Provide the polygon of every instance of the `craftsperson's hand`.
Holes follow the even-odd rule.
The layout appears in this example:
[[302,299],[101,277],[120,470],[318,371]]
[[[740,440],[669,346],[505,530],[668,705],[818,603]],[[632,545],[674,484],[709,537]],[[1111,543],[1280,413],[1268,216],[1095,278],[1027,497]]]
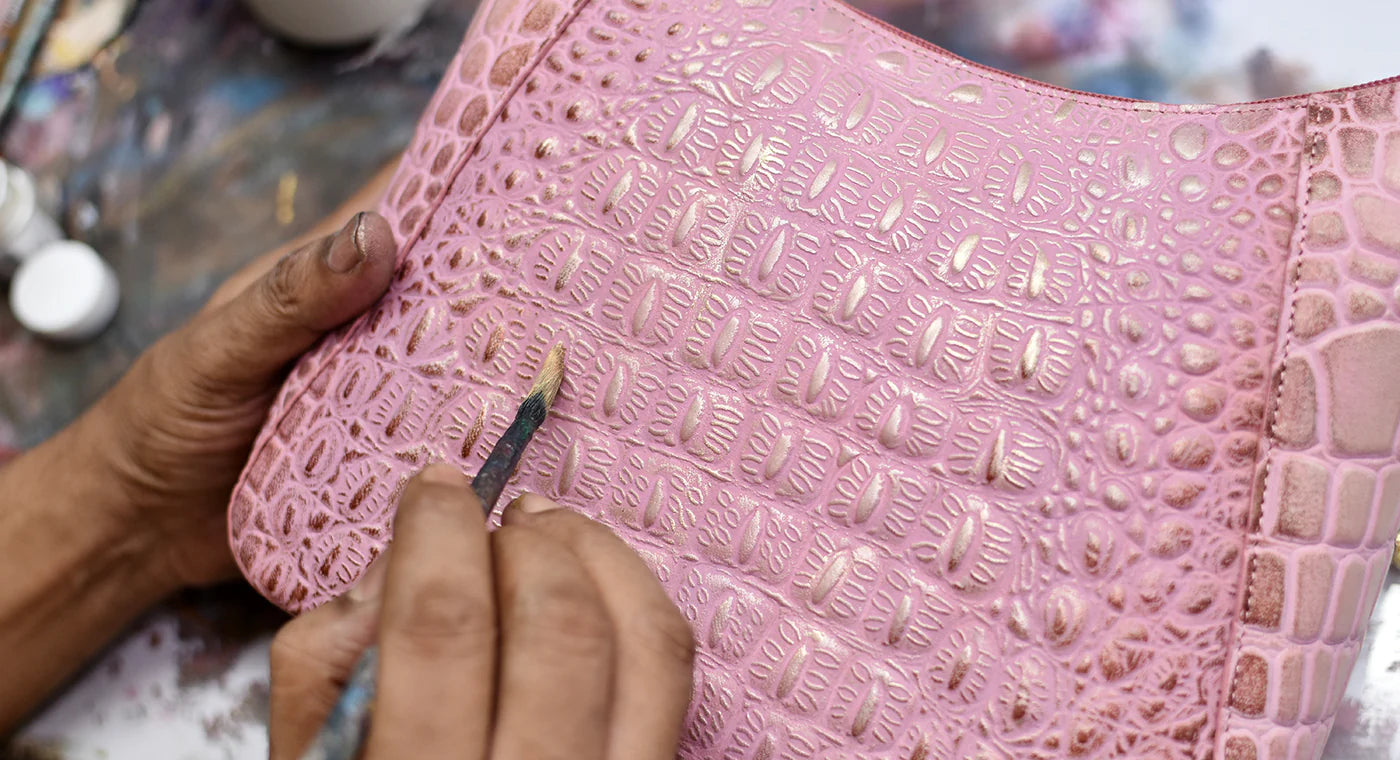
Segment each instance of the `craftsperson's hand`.
[[364,760],[424,759],[525,760],[567,757],[576,760],[672,760],[691,691],[693,640],[689,626],[641,559],[605,527],[534,494],[520,498],[505,511],[503,527],[489,535],[468,480],[451,466],[435,464],[409,483],[398,508],[392,549],[381,555],[347,594],[288,623],[272,643],[271,759],[298,758],[318,731],[363,649],[374,640],[379,646],[378,690]]
[[184,327],[164,337],[138,360],[125,377],[88,415],[89,434],[107,443],[103,464],[109,469],[111,486],[122,491],[123,519],[135,530],[153,530],[151,545],[158,554],[154,571],[167,574],[173,586],[205,584],[231,576],[235,568],[228,548],[225,517],[229,495],[290,363],[331,330],[362,313],[383,294],[391,277],[396,249],[388,223],[376,214],[360,213],[335,232],[295,248],[271,265],[237,276]]
[[[270,253],[231,279],[188,324],[151,347],[116,386],[72,424],[0,469],[0,649],[6,653],[0,696],[0,737],[6,734],[35,705],[131,619],[171,591],[233,576],[235,569],[226,538],[225,517],[228,497],[289,365],[329,330],[355,317],[380,297],[391,278],[395,251],[387,221],[377,216],[343,212],[314,228],[307,239]],[[381,196],[391,176],[386,169],[346,204],[358,211]]]

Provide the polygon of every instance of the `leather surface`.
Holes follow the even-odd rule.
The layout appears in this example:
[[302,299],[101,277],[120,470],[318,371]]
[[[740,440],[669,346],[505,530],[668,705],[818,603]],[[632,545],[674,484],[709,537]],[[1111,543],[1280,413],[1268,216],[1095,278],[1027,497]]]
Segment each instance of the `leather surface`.
[[1400,136],[1394,87],[1384,86],[1311,98],[1302,162],[1304,202],[1294,245],[1299,254],[1291,263],[1288,310],[1292,322],[1274,363],[1278,373],[1277,412],[1265,457],[1262,504],[1247,542],[1249,563],[1243,621],[1233,648],[1231,705],[1223,726],[1225,759],[1312,758],[1320,754],[1394,551],[1400,483],[1394,443],[1400,402],[1394,379],[1400,375],[1400,331],[1395,308],[1400,264]]
[[1226,108],[1180,108],[1068,93],[973,67],[828,2],[598,0],[577,6],[496,0],[484,5],[383,206],[406,243],[398,277],[381,305],[302,360],[278,400],[230,508],[230,543],[249,580],[283,608],[305,611],[347,589],[389,538],[394,501],[407,477],[435,459],[478,468],[553,344],[569,344],[568,377],[553,416],[534,442],[515,483],[610,524],[646,558],[695,627],[701,649],[684,758],[1316,758],[1382,578],[1384,537],[1397,527],[1394,441],[1400,398],[1384,390],[1400,359],[1394,285],[1400,253],[1400,142],[1393,86]]

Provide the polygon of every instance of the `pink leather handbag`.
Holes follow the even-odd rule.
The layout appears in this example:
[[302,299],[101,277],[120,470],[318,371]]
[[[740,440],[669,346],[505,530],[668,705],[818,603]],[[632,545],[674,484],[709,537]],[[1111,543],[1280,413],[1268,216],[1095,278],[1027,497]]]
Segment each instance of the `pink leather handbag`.
[[1180,108],[1069,92],[984,69],[905,36],[831,0],[492,0],[482,7],[382,207],[405,242],[398,277],[382,304],[303,359],[280,396],[230,507],[230,543],[250,582],[288,611],[308,610],[346,589],[387,541],[396,494],[408,476],[435,459],[477,469],[553,343],[569,345],[568,383],[513,486],[544,493],[613,527],[650,562],[698,633],[699,663],[683,758],[1081,758],[1297,760],[1319,756],[1388,564],[1400,516],[1400,310],[1400,111],[1394,81],[1267,103]]

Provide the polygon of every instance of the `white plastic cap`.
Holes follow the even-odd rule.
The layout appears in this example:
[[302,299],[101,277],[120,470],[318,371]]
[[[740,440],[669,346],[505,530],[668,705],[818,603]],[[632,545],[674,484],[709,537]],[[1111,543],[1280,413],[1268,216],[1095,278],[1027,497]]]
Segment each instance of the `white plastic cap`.
[[95,250],[83,243],[65,240],[48,244],[23,260],[11,283],[10,306],[17,320],[27,329],[41,336],[55,340],[80,341],[97,335],[111,322],[119,302],[119,286],[115,274]]

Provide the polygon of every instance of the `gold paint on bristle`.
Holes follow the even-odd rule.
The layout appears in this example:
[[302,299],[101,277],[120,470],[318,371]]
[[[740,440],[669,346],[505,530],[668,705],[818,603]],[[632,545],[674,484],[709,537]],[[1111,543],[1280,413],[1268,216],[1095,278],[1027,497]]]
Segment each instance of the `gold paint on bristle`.
[[529,395],[533,397],[539,396],[546,409],[551,407],[558,394],[564,378],[566,352],[563,344],[556,344],[550,351],[546,357]]

